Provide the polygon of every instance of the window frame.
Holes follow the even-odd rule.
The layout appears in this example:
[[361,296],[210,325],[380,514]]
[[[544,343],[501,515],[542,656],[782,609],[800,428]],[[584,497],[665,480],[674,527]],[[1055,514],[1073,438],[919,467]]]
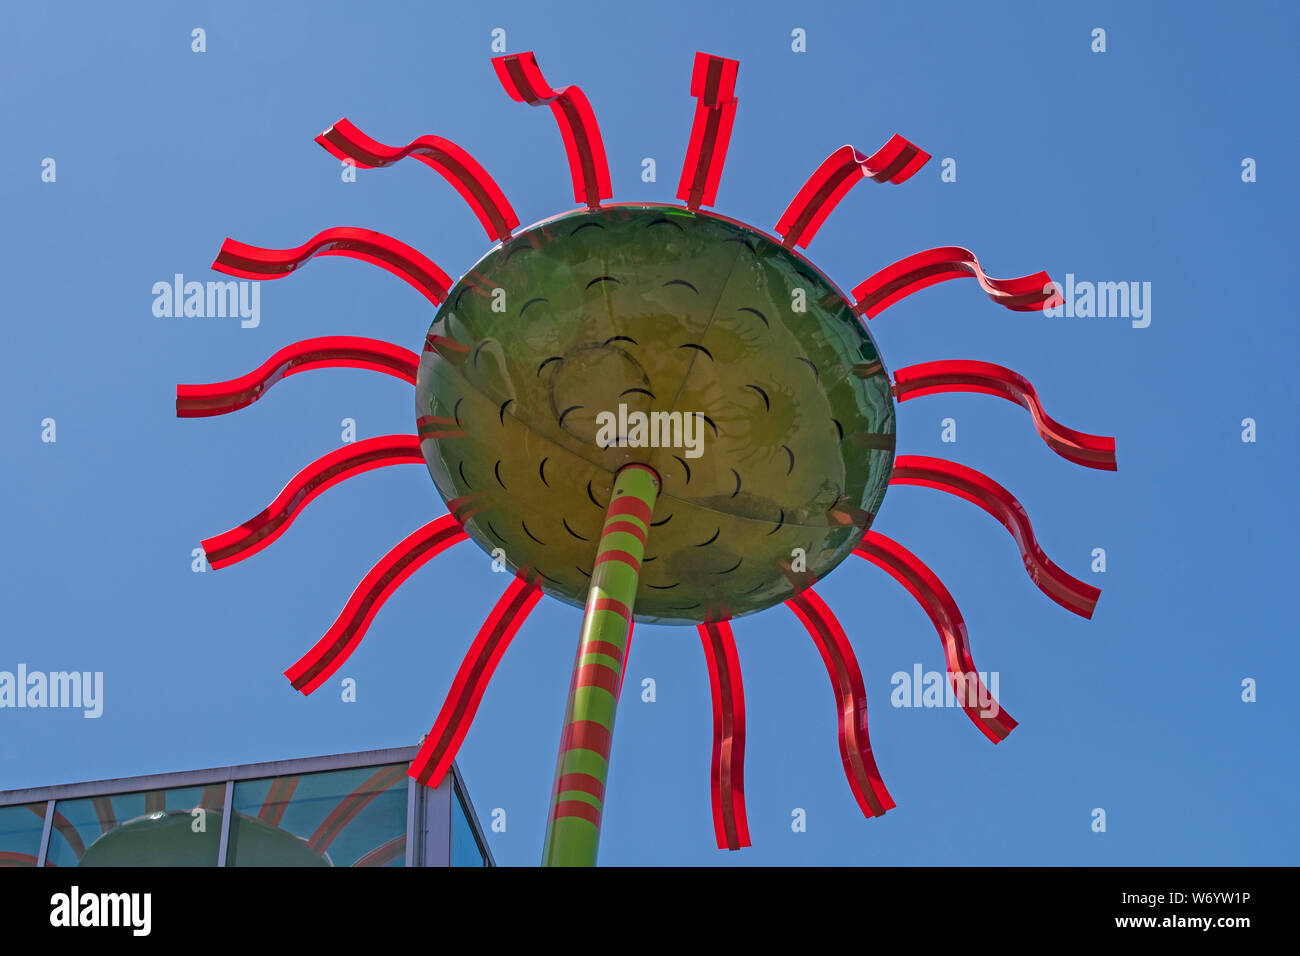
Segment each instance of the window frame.
[[[222,823],[216,867],[227,866],[231,815],[235,783],[247,780],[406,763],[416,758],[418,746],[407,747],[346,753],[198,770],[119,778],[35,788],[0,791],[0,807],[45,803],[45,814],[36,867],[46,866],[56,805],[59,801],[151,791],[224,784]],[[414,778],[408,778],[406,843],[406,866],[450,866],[452,797],[463,800],[486,867],[496,865],[459,770],[453,762],[451,770],[437,788],[422,787]]]

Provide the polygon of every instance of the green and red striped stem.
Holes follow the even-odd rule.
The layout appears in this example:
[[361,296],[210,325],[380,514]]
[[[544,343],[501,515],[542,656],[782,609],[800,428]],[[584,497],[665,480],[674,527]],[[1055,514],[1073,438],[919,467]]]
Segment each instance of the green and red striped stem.
[[630,464],[618,471],[595,558],[560,745],[545,844],[543,866],[591,866],[596,864],[606,779],[622,673],[647,533],[660,485],[659,477],[648,465]]

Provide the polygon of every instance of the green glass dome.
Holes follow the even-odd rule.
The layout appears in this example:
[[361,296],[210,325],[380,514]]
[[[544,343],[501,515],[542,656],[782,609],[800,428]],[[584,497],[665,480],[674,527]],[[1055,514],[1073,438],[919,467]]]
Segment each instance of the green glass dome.
[[634,460],[651,466],[662,479],[635,605],[637,621],[688,624],[754,613],[791,597],[797,583],[822,578],[850,553],[869,527],[886,490],[893,462],[894,414],[889,375],[869,334],[841,292],[806,259],[763,233],[718,215],[668,206],[629,204],[566,213],[520,232],[490,252],[457,282],[435,317],[422,355],[415,399],[424,455],[438,491],[478,544],[513,568],[538,571],[547,594],[581,607],[586,600],[592,561],[616,470]]

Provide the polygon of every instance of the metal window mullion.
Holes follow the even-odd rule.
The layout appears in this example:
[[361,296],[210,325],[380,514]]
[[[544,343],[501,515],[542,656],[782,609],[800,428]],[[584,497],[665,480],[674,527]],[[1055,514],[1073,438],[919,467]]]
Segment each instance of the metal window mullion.
[[223,807],[217,867],[223,867],[227,866],[229,840],[233,803],[234,779],[226,781],[223,802]]
[[452,800],[454,796],[452,786],[452,774],[448,773],[436,789],[419,784],[424,791],[422,795],[421,826],[422,836],[421,856],[423,866],[446,867],[451,865]]
[[414,777],[408,777],[405,860],[405,867],[410,868],[417,866],[417,862],[420,858],[420,848],[423,842],[420,837],[422,815],[418,812],[419,806],[420,788],[417,781]]
[[452,851],[454,835],[454,815],[456,811],[456,805],[457,797],[455,791],[454,776],[449,773],[446,778],[448,794],[445,805],[445,811],[443,819],[445,830],[445,856],[441,865],[451,867],[453,862]]
[[47,803],[43,823],[42,833],[36,863],[36,867],[44,867],[46,863],[51,836],[55,806],[55,800],[51,799]]

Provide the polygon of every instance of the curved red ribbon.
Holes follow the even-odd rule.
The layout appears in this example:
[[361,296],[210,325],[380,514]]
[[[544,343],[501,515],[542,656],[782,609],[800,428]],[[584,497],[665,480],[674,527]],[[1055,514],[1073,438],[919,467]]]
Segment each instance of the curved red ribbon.
[[735,643],[729,623],[722,621],[697,625],[709,672],[713,717],[713,741],[711,771],[711,797],[716,841],[720,849],[736,850],[751,845],[747,821],[744,788],[745,710],[742,676]]
[[1114,438],[1083,433],[1063,426],[1046,414],[1033,385],[1024,377],[1004,367],[991,363],[969,360],[944,360],[908,366],[895,373],[894,395],[900,402],[926,395],[945,392],[968,392],[995,395],[1017,403],[1028,410],[1038,433],[1058,455],[1074,463],[1099,470],[1117,470]]
[[783,245],[806,247],[829,214],[850,189],[865,178],[878,182],[902,183],[916,173],[931,156],[899,135],[894,135],[886,144],[870,156],[865,156],[850,145],[841,146],[822,162],[797,193],[776,225],[775,232],[783,237]]
[[205,417],[230,413],[256,402],[277,382],[299,372],[325,368],[358,368],[382,372],[415,384],[420,357],[409,350],[380,340],[347,336],[329,336],[303,340],[279,350],[257,369],[235,379],[207,384],[177,385],[177,417]]
[[982,473],[948,460],[919,456],[899,456],[895,460],[890,484],[907,484],[925,486],[950,493],[976,504],[1004,525],[1016,541],[1031,579],[1044,594],[1065,608],[1085,618],[1091,618],[1101,591],[1073,577],[1054,564],[1042,550],[1034,534],[1028,515],[1019,501],[1004,488]]
[[552,90],[542,74],[532,51],[493,58],[492,63],[502,86],[513,100],[534,106],[550,105],[563,138],[576,200],[594,208],[602,200],[612,196],[607,160],[598,124],[589,102],[579,87],[571,85]]
[[947,669],[962,708],[978,729],[995,744],[1004,739],[1017,726],[1017,722],[1002,710],[986,689],[971,654],[967,629],[959,608],[942,582],[926,564],[896,541],[870,530],[853,553],[880,567],[907,589],[931,620],[944,646]]
[[403,147],[388,146],[368,137],[344,117],[316,137],[316,142],[337,158],[350,160],[362,168],[383,168],[394,164],[409,155],[441,174],[457,191],[471,208],[491,239],[506,240],[520,220],[496,182],[470,154],[454,143],[441,137],[430,135],[421,136]]
[[974,253],[962,247],[938,247],[917,253],[896,262],[873,275],[855,288],[851,294],[855,300],[854,311],[871,319],[899,300],[933,284],[955,278],[974,277],[991,300],[1011,310],[1025,312],[1039,310],[1058,296],[1047,272],[1008,279],[990,279],[980,265]]
[[402,279],[436,305],[444,301],[453,281],[433,262],[411,247],[383,233],[352,227],[337,227],[324,230],[297,248],[276,249],[253,246],[227,238],[211,268],[224,273],[254,280],[282,278],[317,256],[338,255],[365,261],[380,267]]
[[484,623],[460,666],[437,719],[408,770],[408,775],[431,787],[437,787],[450,767],[475,715],[484,692],[499,661],[519,628],[542,595],[538,582],[533,575],[521,571],[511,583]]
[[815,592],[810,587],[785,602],[802,622],[819,650],[836,694],[839,717],[839,744],[847,781],[863,813],[868,816],[880,816],[895,806],[875,764],[867,729],[867,700],[861,672],[849,641],[835,616]]
[[708,54],[696,52],[689,93],[698,100],[677,195],[692,211],[702,205],[713,205],[725,160],[735,116],[737,101],[734,95],[738,61]]
[[450,546],[468,538],[468,534],[454,515],[448,514],[426,524],[391,549],[366,575],[354,590],[345,606],[324,636],[284,674],[295,688],[308,695],[325,682],[347,659],[363,638],[375,616],[391,594],[412,574],[435,556]]
[[201,542],[209,564],[216,569],[241,561],[269,545],[283,533],[307,504],[325,490],[346,479],[376,468],[403,463],[424,463],[419,440],[415,435],[390,435],[360,441],[346,445],[320,458],[300,471],[262,512],[237,527]]

